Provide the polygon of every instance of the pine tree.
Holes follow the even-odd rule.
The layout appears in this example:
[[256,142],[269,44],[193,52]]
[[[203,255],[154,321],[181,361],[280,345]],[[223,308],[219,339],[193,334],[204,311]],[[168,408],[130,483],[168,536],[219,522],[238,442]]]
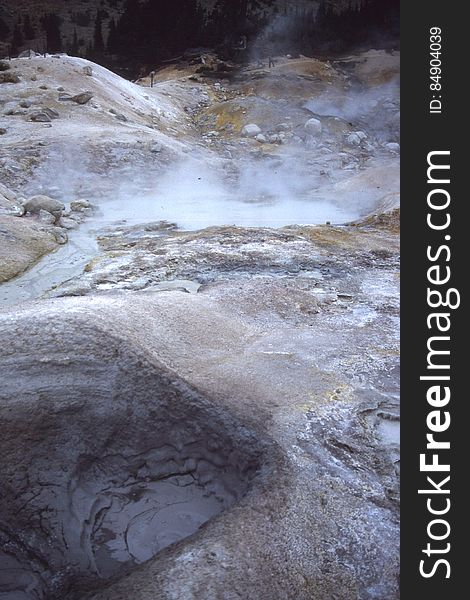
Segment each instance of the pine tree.
[[61,21],[59,17],[55,14],[50,14],[43,17],[42,21],[42,25],[44,30],[46,34],[46,49],[48,53],[56,53],[62,51],[62,41],[60,29]]
[[70,54],[74,56],[77,56],[79,52],[79,46],[77,30],[78,29],[74,28],[73,40],[70,49]]
[[0,17],[0,39],[5,41],[10,33],[10,29],[5,21]]
[[31,22],[30,16],[31,15],[27,14],[24,16],[23,25],[23,33],[24,39],[29,40],[34,39],[36,35],[35,29],[34,28]]
[[107,42],[107,49],[110,54],[115,53],[118,49],[118,44],[117,25],[115,19],[110,19],[109,28],[109,32]]
[[94,52],[101,55],[104,51],[104,45],[102,29],[102,21],[101,12],[98,10],[96,17],[94,29]]
[[11,49],[13,53],[18,52],[24,42],[20,20],[18,20],[14,27],[12,39],[11,44]]

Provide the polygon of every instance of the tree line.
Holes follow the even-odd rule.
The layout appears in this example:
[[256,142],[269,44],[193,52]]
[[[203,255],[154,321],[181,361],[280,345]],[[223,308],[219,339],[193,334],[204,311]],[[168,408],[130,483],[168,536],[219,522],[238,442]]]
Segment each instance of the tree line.
[[[110,66],[125,65],[134,70],[143,65],[156,66],[183,53],[187,48],[202,47],[216,48],[229,57],[242,36],[247,42],[247,56],[251,56],[250,51],[277,53],[291,53],[340,52],[368,42],[379,44],[388,38],[397,40],[399,35],[399,0],[351,0],[348,7],[338,12],[329,0],[313,0],[300,6],[296,2],[286,3],[282,9],[275,0],[218,0],[209,13],[195,0],[173,0],[166,2],[155,0],[126,0],[122,13],[116,20],[100,7],[92,18],[90,12],[72,14],[72,21],[75,25],[72,39],[63,39],[61,18],[56,14],[46,14],[33,24],[29,14],[19,18],[11,33],[12,54],[25,43],[40,35],[45,47],[36,50],[53,53],[63,51],[86,57]],[[86,25],[94,33],[84,38],[83,29]],[[0,20],[0,33],[5,34],[8,26]]]

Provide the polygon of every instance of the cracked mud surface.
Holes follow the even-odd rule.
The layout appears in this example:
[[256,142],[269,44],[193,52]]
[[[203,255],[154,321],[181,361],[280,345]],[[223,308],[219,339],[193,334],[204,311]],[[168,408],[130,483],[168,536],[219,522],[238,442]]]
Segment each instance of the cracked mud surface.
[[[1,443],[4,480],[0,503],[0,535],[2,542],[0,565],[2,597],[32,599],[77,597],[87,589],[95,589],[108,579],[124,573],[150,559],[164,548],[196,532],[202,524],[229,507],[245,493],[257,469],[256,443],[225,416],[212,415],[202,397],[165,377],[142,366],[139,377],[128,369],[124,355],[112,363],[97,365],[90,355],[72,357],[57,356],[37,366],[24,359],[21,366],[24,377],[19,385],[7,375],[8,358],[3,364],[2,381],[3,423],[9,428]],[[30,408],[27,428],[10,410],[26,399]],[[63,392],[53,382],[62,370],[70,383]],[[45,413],[34,407],[34,402],[48,402]],[[16,448],[14,463],[5,464]]]

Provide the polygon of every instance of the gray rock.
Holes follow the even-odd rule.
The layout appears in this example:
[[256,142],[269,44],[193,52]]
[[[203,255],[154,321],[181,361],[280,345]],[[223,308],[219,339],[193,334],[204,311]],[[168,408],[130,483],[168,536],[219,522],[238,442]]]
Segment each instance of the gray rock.
[[56,221],[60,218],[65,207],[63,203],[44,195],[37,195],[30,198],[23,203],[26,212],[33,214],[39,214],[41,210],[52,214],[55,218]]
[[51,118],[46,112],[41,110],[42,111],[36,111],[30,114],[30,120],[34,122],[38,122],[47,123],[51,122]]
[[322,131],[322,124],[320,120],[315,118],[311,118],[306,122],[304,127],[307,133],[312,136],[317,136],[321,135]]
[[0,127],[0,135],[5,135],[7,133],[7,129],[5,128]]
[[272,134],[274,135],[270,135],[268,138],[269,143],[274,144],[282,144],[282,139],[279,134]]
[[0,72],[6,71],[10,69],[11,68],[9,63],[7,61],[1,60],[0,61]]
[[252,124],[248,124],[243,127],[241,132],[243,137],[254,138],[258,135],[262,133],[262,131],[258,125],[251,123]]
[[83,212],[87,210],[92,208],[92,206],[90,202],[85,199],[79,199],[72,201],[70,204],[70,210],[73,212]]
[[93,70],[91,66],[89,65],[83,67],[83,74],[87,76],[93,76]]
[[32,104],[31,101],[27,100],[28,99],[24,99],[19,102],[20,107],[25,108],[30,108]]
[[163,148],[163,146],[161,143],[157,142],[150,147],[150,152],[154,153],[158,153],[162,152]]
[[20,217],[23,216],[25,211],[23,206],[15,200],[11,200],[7,198],[0,192],[0,215],[5,215],[16,216]]
[[67,230],[63,228],[57,227],[53,227],[52,230],[55,240],[57,244],[62,245],[66,244],[68,240],[68,237]]
[[42,223],[50,225],[54,224],[56,221],[56,217],[52,214],[42,209],[41,208],[37,214],[38,218]]
[[3,109],[3,114],[6,116],[23,115],[27,113],[26,109],[21,107],[18,103],[12,101],[4,104]]
[[38,261],[41,257],[57,248],[57,243],[50,231],[51,227],[42,225],[33,219],[19,218],[9,215],[0,215],[0,282],[5,282],[20,274]]
[[399,153],[400,151],[400,144],[394,142],[390,142],[390,143],[385,144],[385,148],[391,152],[395,153]]
[[52,108],[48,107],[45,107],[40,110],[46,114],[52,119],[60,118],[59,117],[60,115],[58,111]]
[[255,139],[259,142],[262,143],[266,143],[267,141],[267,140],[266,136],[262,134],[258,134]]
[[361,143],[367,139],[367,135],[365,132],[361,131],[356,131],[348,135],[347,139],[347,143],[351,145],[359,146]]
[[69,230],[75,229],[79,224],[77,220],[64,216],[62,216],[57,223],[58,226],[64,229]]
[[93,93],[88,91],[86,91],[70,97],[70,100],[80,105],[83,105],[89,102],[93,97]]

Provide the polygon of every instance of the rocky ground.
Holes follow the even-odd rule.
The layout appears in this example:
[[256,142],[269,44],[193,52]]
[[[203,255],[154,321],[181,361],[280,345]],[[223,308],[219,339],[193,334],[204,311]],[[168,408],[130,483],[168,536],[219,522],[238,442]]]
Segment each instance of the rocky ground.
[[[398,54],[372,51],[333,62],[279,57],[273,70],[257,61],[241,69],[208,55],[169,66],[158,74],[153,89],[148,78],[132,84],[89,62],[64,56],[14,59],[3,72],[15,75],[0,85],[1,137],[0,225],[4,308],[0,315],[3,436],[1,446],[3,480],[0,501],[0,591],[7,598],[77,598],[337,600],[398,598],[399,354],[399,145]],[[75,266],[53,282],[44,270],[60,270],[79,242],[86,246]]]

